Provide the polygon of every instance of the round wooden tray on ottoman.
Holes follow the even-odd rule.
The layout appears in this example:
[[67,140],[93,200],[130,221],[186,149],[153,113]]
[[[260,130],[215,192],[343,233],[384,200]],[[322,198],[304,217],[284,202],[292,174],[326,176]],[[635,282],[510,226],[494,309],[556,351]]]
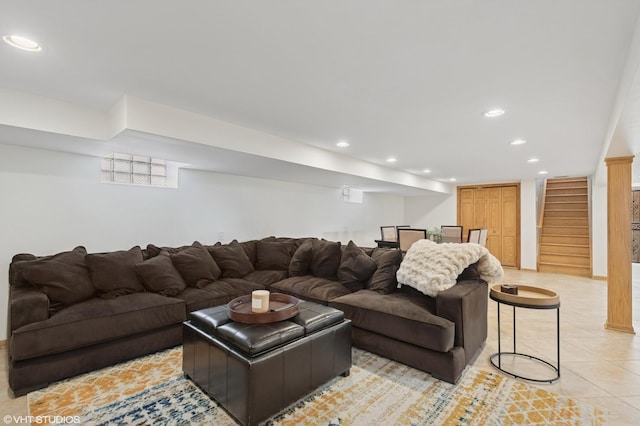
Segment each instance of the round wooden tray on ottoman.
[[270,293],[269,298],[269,312],[261,313],[256,313],[252,312],[252,296],[248,295],[239,297],[228,303],[228,315],[230,319],[237,322],[253,324],[261,324],[282,321],[293,317],[298,314],[298,307],[299,299],[289,295],[277,293]]

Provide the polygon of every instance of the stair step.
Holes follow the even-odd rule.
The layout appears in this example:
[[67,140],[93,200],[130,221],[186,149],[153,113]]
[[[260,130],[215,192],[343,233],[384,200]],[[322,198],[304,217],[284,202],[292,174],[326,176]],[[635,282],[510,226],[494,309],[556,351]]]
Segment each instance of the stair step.
[[568,217],[566,218],[575,217],[584,217],[588,218],[588,209],[549,209],[544,212],[545,216],[550,215],[550,217]]
[[559,266],[577,268],[582,268],[580,269],[587,268],[587,269],[590,267],[586,266],[574,265],[570,264],[554,262],[540,262],[541,265],[555,266]]
[[550,203],[562,201],[571,202],[569,201],[575,202],[579,202],[588,203],[588,198],[587,194],[546,194],[545,204]]
[[561,265],[550,263],[539,263],[538,268],[539,272],[555,273],[573,275],[579,276],[590,277],[591,275],[591,267],[585,267],[569,265]]
[[539,258],[540,263],[550,264],[565,265],[585,267],[589,267],[590,263],[590,256],[586,255],[556,254],[540,253]]
[[557,178],[550,178],[549,177],[548,182],[556,183],[561,182],[586,182],[588,178],[584,177],[559,177]]
[[589,227],[580,227],[558,226],[543,226],[542,231],[542,235],[567,236],[572,236],[589,237]]
[[588,190],[588,186],[586,184],[582,185],[576,185],[574,184],[570,185],[556,184],[552,183],[548,183],[547,186],[547,190],[557,190],[561,189],[568,190],[566,189],[583,190]]
[[578,255],[590,257],[590,246],[586,245],[560,245],[546,244],[542,243],[540,246],[539,254],[568,255]]
[[589,245],[589,236],[580,236],[572,235],[568,236],[564,235],[541,235],[541,244],[554,243],[558,244],[581,245]]
[[541,243],[542,246],[561,247],[566,249],[567,248],[587,248],[591,247],[587,244],[577,245],[579,244],[573,244],[553,243]]
[[562,210],[588,210],[588,204],[582,201],[578,202],[566,201],[557,201],[553,202],[549,202],[545,203],[545,208],[547,212],[551,210],[555,211]]
[[[562,251],[552,251],[546,250],[542,251],[541,249],[540,254],[550,254],[559,256],[578,257],[584,257],[589,258],[589,254],[575,253],[570,253]],[[558,248],[557,246],[556,249]]]
[[588,218],[574,218],[552,217],[545,217],[543,221],[543,227],[550,226],[584,226],[589,227],[589,222]]

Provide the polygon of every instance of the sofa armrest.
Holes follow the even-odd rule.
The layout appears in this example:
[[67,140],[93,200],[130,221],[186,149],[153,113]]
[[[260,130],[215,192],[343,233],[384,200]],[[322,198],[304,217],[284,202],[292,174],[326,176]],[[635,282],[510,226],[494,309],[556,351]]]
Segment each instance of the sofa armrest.
[[31,323],[45,320],[49,318],[49,299],[44,293],[33,287],[21,286],[10,286],[10,290],[9,307],[10,311],[9,326],[11,332],[23,326]]
[[462,280],[448,290],[440,292],[436,297],[436,315],[454,322],[455,326],[455,332],[454,345],[463,347],[465,351],[466,363],[470,362],[487,338],[487,318],[488,296],[488,284],[482,280]]

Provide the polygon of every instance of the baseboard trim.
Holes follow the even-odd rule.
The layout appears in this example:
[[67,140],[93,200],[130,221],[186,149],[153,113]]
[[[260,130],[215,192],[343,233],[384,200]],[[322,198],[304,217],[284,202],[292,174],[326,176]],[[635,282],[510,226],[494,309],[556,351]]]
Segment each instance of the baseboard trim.
[[523,268],[519,269],[522,271],[535,272],[539,272],[535,269]]
[[6,339],[2,339],[1,341],[0,339],[0,349],[5,348],[6,348],[7,344],[7,340]]
[[614,324],[607,322],[605,324],[605,329],[632,334],[636,334],[634,330],[633,326]]
[[605,276],[592,275],[592,277],[591,278],[595,280],[607,281],[609,277]]

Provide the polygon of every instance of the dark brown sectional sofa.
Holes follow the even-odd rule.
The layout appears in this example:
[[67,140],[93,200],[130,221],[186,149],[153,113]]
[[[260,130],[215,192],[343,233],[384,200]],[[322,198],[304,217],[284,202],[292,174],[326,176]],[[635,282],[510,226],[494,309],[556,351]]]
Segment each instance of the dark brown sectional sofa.
[[390,249],[361,249],[352,242],[346,245],[314,238],[269,238],[208,246],[195,242],[190,246],[133,248],[129,250],[88,254],[83,247],[51,256],[20,254],[13,257],[9,271],[10,290],[8,327],[9,385],[15,395],[21,395],[55,381],[181,344],[183,323],[189,312],[223,304],[257,289],[267,289],[338,308],[352,321],[352,339],[355,346],[410,365],[452,383],[456,381],[466,365],[480,352],[487,335],[487,283],[479,279],[472,266],[465,270],[454,287],[432,298],[405,286],[398,290],[395,275],[402,259],[401,251]]

